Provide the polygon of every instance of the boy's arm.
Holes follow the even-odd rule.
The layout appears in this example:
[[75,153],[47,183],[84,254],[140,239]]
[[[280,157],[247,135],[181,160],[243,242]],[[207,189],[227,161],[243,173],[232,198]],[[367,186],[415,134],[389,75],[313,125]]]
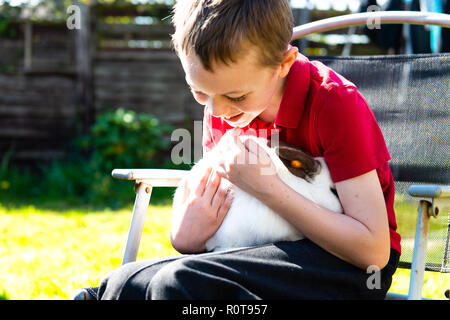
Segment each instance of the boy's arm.
[[[292,224],[308,238],[315,243],[343,260],[363,269],[371,265],[376,265],[381,269],[388,263],[390,248],[389,232],[386,208],[382,191],[376,171],[374,170],[356,177],[336,183],[336,188],[345,214],[339,214],[322,207],[300,195],[282,181],[278,176],[273,174],[269,175],[261,174],[262,167],[267,169],[268,157],[266,152],[258,146],[249,146],[253,141],[249,139],[242,142],[237,137],[236,142],[237,148],[225,154],[219,167],[223,169],[217,172],[242,189],[256,197]],[[249,153],[253,153],[253,159],[257,159],[257,163],[250,165],[238,162],[237,159],[249,159]]]
[[261,192],[257,197],[267,205],[296,227],[308,238],[324,249],[345,261],[363,269],[371,265],[376,265],[381,269],[388,263],[390,250],[389,232],[386,209],[382,191],[379,182],[376,171],[373,171],[351,179],[336,183],[336,188],[344,210],[345,214],[337,214],[316,204],[297,193],[279,179],[274,179],[274,188],[269,192]]

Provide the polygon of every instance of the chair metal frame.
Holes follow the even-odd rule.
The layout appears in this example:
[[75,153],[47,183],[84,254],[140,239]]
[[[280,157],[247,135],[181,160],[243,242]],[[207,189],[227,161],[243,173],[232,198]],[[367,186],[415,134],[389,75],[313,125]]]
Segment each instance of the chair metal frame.
[[[411,185],[407,191],[411,196],[419,198],[418,212],[411,271],[409,293],[405,295],[388,292],[387,299],[422,299],[422,291],[425,266],[428,227],[431,215],[436,218],[440,211],[450,209],[450,186],[430,185]],[[136,196],[123,258],[122,265],[136,260],[137,254],[152,191],[152,187],[176,187],[188,171],[167,169],[116,169],[112,171],[112,177],[124,180],[134,180]],[[350,14],[321,20],[294,27],[292,41],[310,34],[354,26],[366,25],[369,20],[379,24],[400,24],[435,25],[450,28],[450,15],[437,13],[400,11],[380,11],[374,12]],[[86,298],[86,293],[79,293],[74,299],[81,298]],[[431,198],[433,201],[426,200]]]

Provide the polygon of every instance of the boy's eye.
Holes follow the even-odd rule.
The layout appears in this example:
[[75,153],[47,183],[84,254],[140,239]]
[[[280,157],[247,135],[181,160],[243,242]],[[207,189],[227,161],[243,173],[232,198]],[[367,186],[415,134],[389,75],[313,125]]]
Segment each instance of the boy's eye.
[[244,94],[243,96],[235,98],[229,97],[226,98],[229,99],[231,101],[235,102],[239,102],[244,100],[246,96]]
[[[237,98],[225,96],[227,99],[233,102],[238,102],[243,101],[246,97],[246,95],[242,95],[244,96],[236,97]],[[207,95],[203,93],[203,92],[195,90],[191,87],[189,86],[190,89],[194,96],[200,97],[204,97]]]

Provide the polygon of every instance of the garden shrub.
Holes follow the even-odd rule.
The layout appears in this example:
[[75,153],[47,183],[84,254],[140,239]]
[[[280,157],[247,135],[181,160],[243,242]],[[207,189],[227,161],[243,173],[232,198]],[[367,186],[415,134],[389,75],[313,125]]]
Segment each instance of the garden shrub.
[[101,170],[109,171],[115,168],[148,168],[162,165],[163,161],[159,155],[169,148],[170,145],[168,137],[173,129],[172,126],[162,123],[156,118],[147,114],[142,114],[120,108],[114,111],[108,111],[98,116],[96,121],[92,128],[89,135],[78,140],[78,143],[81,148],[90,150],[91,154],[90,160],[92,165],[96,166]]
[[[106,205],[112,208],[132,204],[134,199],[133,182],[127,181],[117,181],[111,177],[111,171],[115,168],[174,168],[187,169],[173,165],[168,157],[170,146],[170,134],[173,130],[172,126],[161,122],[151,115],[138,113],[121,109],[106,111],[98,115],[96,120],[87,135],[75,138],[66,159],[57,161],[41,166],[40,175],[11,167],[9,161],[12,151],[6,154],[0,163],[0,201],[4,203],[13,201],[26,202],[61,202],[67,205]],[[152,202],[159,198],[170,199],[173,189],[155,188],[152,197]],[[24,194],[23,190],[29,191]]]

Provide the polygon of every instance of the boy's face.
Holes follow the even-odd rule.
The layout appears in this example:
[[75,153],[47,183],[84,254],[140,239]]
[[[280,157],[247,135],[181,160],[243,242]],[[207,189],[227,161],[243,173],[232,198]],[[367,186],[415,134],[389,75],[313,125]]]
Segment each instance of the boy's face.
[[284,70],[282,66],[275,68],[261,67],[258,62],[256,50],[246,50],[246,55],[238,58],[236,62],[229,65],[218,63],[212,63],[213,72],[205,70],[199,58],[194,53],[187,55],[180,53],[180,59],[186,74],[186,80],[191,89],[195,99],[201,104],[207,105],[214,116],[223,118],[228,124],[234,127],[244,127],[257,117],[262,120],[270,122],[274,120],[281,101],[284,85],[284,81],[291,64]]

